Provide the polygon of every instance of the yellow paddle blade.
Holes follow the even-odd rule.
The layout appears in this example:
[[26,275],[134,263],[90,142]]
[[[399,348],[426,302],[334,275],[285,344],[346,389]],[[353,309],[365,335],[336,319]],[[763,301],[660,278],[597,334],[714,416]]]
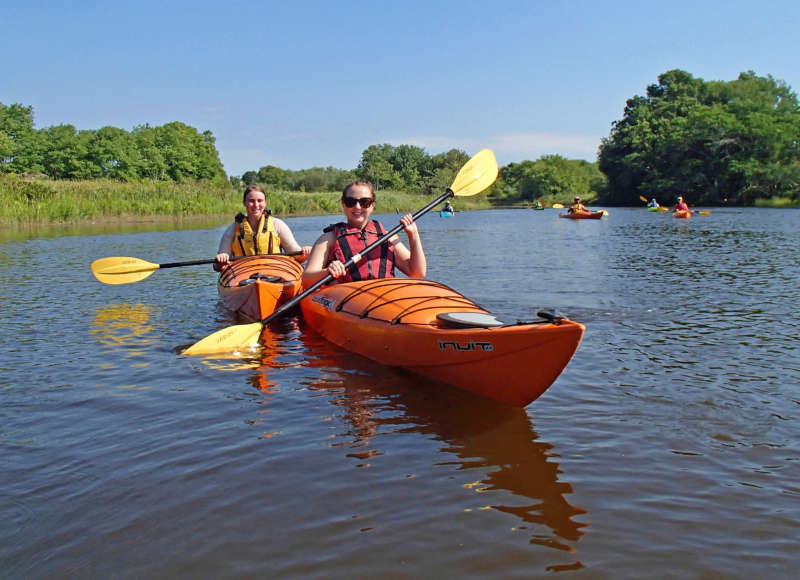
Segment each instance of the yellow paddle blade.
[[123,284],[137,282],[146,278],[152,274],[155,270],[159,269],[160,265],[148,262],[137,258],[129,257],[109,257],[96,260],[91,264],[91,270],[95,277],[101,282],[108,284]]
[[703,211],[696,212],[699,213],[701,215],[710,215],[710,211],[706,210],[701,210]]
[[259,339],[264,326],[258,322],[249,324],[229,326],[206,337],[184,350],[182,354],[193,355],[208,355],[229,353],[236,350],[253,349],[259,345]]
[[609,212],[606,210],[599,210],[602,215],[607,216],[609,215]]
[[642,201],[646,203],[648,202],[648,199],[645,197],[641,195],[640,194],[639,199]]
[[557,209],[563,209],[564,207],[564,205],[560,203],[553,203],[552,206],[552,208]]
[[486,189],[496,180],[498,173],[498,169],[496,159],[493,152],[489,149],[484,149],[471,158],[461,169],[456,176],[450,188],[455,196],[470,196],[475,195]]

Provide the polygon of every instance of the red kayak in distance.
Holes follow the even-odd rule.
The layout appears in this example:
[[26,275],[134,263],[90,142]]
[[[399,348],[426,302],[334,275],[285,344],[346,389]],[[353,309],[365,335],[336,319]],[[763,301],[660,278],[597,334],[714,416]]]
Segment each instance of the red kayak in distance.
[[573,219],[599,219],[603,217],[604,213],[601,209],[601,211],[591,212],[578,212],[564,213],[558,215],[562,218]]

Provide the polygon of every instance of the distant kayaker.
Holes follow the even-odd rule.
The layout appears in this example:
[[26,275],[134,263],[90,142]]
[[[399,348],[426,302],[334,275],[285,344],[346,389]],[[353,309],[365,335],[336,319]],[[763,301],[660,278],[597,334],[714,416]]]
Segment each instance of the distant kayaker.
[[576,213],[585,212],[586,210],[585,206],[583,205],[579,196],[575,196],[572,205],[568,209],[568,213]]
[[689,207],[688,205],[684,200],[683,196],[678,196],[677,198],[677,202],[674,208],[673,207],[673,211],[689,211]]
[[649,207],[658,208],[659,206],[659,205],[655,198],[652,198],[649,203],[648,206]]
[[295,239],[288,225],[282,220],[274,217],[266,205],[266,193],[260,185],[250,185],[244,190],[243,203],[246,209],[246,215],[238,213],[233,223],[225,231],[221,239],[214,269],[219,271],[227,267],[232,257],[248,255],[302,252],[306,257],[311,252],[311,246],[300,246]]
[[446,201],[445,206],[444,206],[442,211],[449,213],[454,213],[454,210],[450,202],[451,201]]
[[393,277],[395,267],[411,278],[423,278],[427,270],[426,260],[417,226],[410,213],[399,218],[410,243],[408,248],[395,235],[386,243],[372,250],[358,262],[345,269],[344,263],[385,234],[387,230],[380,222],[371,219],[376,199],[373,185],[369,181],[357,180],[348,184],[343,191],[341,201],[346,221],[328,226],[314,244],[304,270],[303,284],[306,288],[329,274],[340,282]]

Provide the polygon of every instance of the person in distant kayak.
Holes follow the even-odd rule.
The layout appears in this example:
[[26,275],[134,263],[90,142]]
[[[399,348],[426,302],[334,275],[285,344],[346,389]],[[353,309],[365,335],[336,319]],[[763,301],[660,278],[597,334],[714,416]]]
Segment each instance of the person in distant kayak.
[[241,213],[237,214],[234,222],[223,233],[215,260],[214,269],[218,271],[225,269],[230,263],[231,258],[248,255],[302,252],[305,257],[310,254],[311,246],[300,247],[289,227],[283,220],[273,217],[266,205],[266,195],[262,187],[257,185],[250,185],[244,190],[243,203],[246,209],[246,215]]
[[652,198],[649,203],[648,206],[649,207],[658,208],[659,206],[659,205],[655,198]]
[[422,278],[426,274],[427,264],[417,226],[411,214],[403,215],[400,220],[409,242],[408,248],[395,236],[372,250],[359,261],[345,268],[344,264],[353,256],[384,235],[387,231],[380,222],[371,219],[376,199],[373,185],[369,181],[357,180],[348,184],[343,191],[341,201],[346,221],[333,224],[325,228],[311,250],[303,275],[303,287],[308,287],[329,274],[340,282],[393,277],[395,267],[410,278]]
[[678,196],[677,198],[677,202],[673,210],[674,211],[689,211],[689,207],[688,205],[684,200],[683,196]]
[[442,210],[442,211],[450,213],[454,213],[454,210],[449,200],[447,200]]
[[575,196],[572,205],[568,209],[568,213],[578,213],[587,211],[584,205],[583,205],[579,196]]

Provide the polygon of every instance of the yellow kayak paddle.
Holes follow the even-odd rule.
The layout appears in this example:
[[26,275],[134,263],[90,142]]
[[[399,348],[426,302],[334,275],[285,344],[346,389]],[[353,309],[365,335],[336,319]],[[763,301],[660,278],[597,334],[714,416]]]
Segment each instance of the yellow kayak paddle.
[[213,264],[215,260],[204,260],[159,264],[152,263],[133,257],[106,257],[94,261],[91,265],[92,274],[102,283],[114,285],[138,282],[148,277],[154,272],[159,269],[206,264]]

